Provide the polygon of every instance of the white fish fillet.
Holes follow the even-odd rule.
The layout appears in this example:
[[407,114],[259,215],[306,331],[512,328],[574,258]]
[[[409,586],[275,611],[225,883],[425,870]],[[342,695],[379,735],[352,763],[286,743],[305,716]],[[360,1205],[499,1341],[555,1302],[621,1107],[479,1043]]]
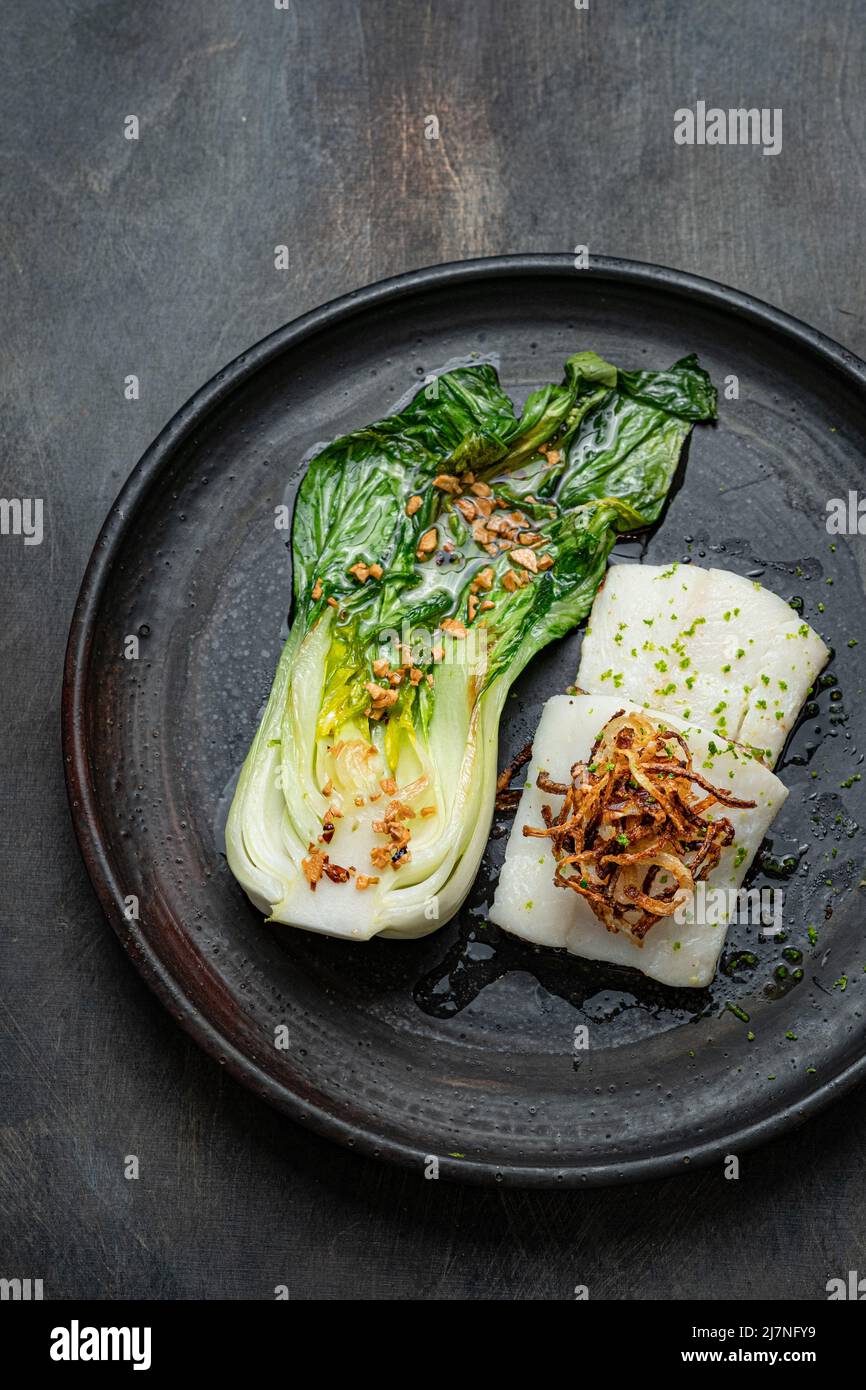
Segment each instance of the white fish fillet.
[[620,565],[609,568],[604,585],[595,599],[583,645],[577,684],[584,691],[614,695],[618,692],[653,708],[676,714],[705,728],[764,751],[765,761],[774,766],[811,686],[830,654],[822,639],[777,595],[750,580],[727,571],[673,563],[669,566]]
[[707,888],[738,889],[767,830],[787,796],[787,790],[774,774],[745,752],[720,743],[717,737],[678,718],[644,709],[624,696],[562,696],[547,701],[534,741],[533,752],[490,916],[492,921],[516,935],[537,944],[563,948],[581,957],[633,966],[658,981],[671,986],[702,987],[711,982],[725,939],[728,918],[714,926],[695,921],[694,898],[684,911],[685,923],[664,917],[650,929],[641,947],[626,932],[610,933],[579,894],[553,884],[555,863],[548,840],[524,837],[523,825],[542,826],[542,803],[559,810],[557,799],[536,787],[537,772],[544,770],[553,780],[568,782],[572,763],[587,759],[599,731],[619,710],[644,712],[651,719],[682,730],[697,766],[708,779],[742,799],[756,801],[755,809],[717,808],[707,814],[728,817],[735,828],[735,839],[706,880]]

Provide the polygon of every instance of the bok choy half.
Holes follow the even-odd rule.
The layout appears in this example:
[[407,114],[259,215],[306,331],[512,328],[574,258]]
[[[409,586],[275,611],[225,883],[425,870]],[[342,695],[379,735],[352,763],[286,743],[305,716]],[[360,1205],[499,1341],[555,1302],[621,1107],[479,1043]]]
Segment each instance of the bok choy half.
[[694,356],[658,373],[622,371],[590,351],[568,358],[563,382],[532,393],[518,418],[491,365],[466,366],[438,376],[397,413],[330,443],[312,460],[298,494],[292,532],[294,615],[265,712],[242,770],[225,833],[229,867],[252,900],[271,920],[353,939],[420,936],[447,922],[471,888],[488,837],[496,793],[498,724],[509,687],[533,655],[587,616],[617,535],[648,526],[659,517],[692,423],[715,418],[717,393]]

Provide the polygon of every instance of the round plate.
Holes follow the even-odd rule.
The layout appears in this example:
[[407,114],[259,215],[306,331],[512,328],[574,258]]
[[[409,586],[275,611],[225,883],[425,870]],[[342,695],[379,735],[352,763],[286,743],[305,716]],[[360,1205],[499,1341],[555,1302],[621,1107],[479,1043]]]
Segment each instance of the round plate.
[[[735,291],[674,271],[605,258],[578,272],[568,256],[521,256],[431,268],[347,296],[277,332],[222,371],[174,418],[137,466],[104,526],[82,584],[67,650],[63,710],[65,756],[72,813],[89,873],[123,946],[174,1016],[239,1079],[298,1121],[367,1152],[422,1167],[434,1155],[444,1177],[541,1185],[630,1181],[740,1150],[812,1113],[864,1074],[864,944],[860,892],[865,784],[855,779],[863,759],[846,712],[862,701],[863,541],[826,533],[827,501],[858,487],[864,453],[864,363],[811,329]],[[762,940],[750,924],[732,927],[718,980],[708,991],[669,990],[633,973],[535,948],[486,925],[485,912],[508,826],[497,822],[477,885],[459,918],[424,940],[356,945],[265,925],[234,882],[220,848],[227,799],[269,690],[285,627],[291,580],[284,531],[275,528],[275,509],[292,495],[312,446],[387,413],[426,373],[474,352],[498,359],[503,383],[519,402],[533,385],[559,379],[565,357],[587,347],[624,366],[660,368],[695,350],[721,388],[719,425],[695,429],[682,483],[649,540],[620,546],[615,562],[691,560],[751,574],[796,604],[836,651],[778,769],[792,791],[757,867],[755,881],[783,890],[787,940]],[[537,658],[512,692],[502,724],[502,761],[531,736],[544,700],[574,680],[581,641],[577,632]],[[280,1024],[288,1027],[288,1047],[275,1045]]]

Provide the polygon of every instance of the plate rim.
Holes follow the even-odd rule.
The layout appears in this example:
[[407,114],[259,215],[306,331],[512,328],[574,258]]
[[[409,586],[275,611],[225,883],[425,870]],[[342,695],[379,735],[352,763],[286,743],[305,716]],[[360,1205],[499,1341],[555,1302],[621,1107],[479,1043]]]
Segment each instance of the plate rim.
[[[106,587],[138,506],[166,463],[190,432],[239,386],[287,348],[370,307],[383,305],[414,293],[503,276],[568,274],[683,293],[771,329],[827,360],[857,387],[866,392],[866,362],[826,334],[760,299],[710,279],[673,268],[621,258],[591,255],[587,268],[577,268],[568,253],[521,253],[437,264],[397,275],[342,295],[288,322],[243,352],[196,391],[160,431],[131,472],[106,516],[89,557],[74,607],[64,659],[61,710],[63,764],[71,818],[84,864],[101,906],[120,943],[160,1002],[201,1048],[247,1088],[293,1120],[358,1152],[405,1166],[423,1165],[427,1153],[407,1142],[396,1141],[311,1103],[273,1078],[214,1025],[204,1011],[193,1005],[136,922],[125,917],[123,891],[114,871],[92,778],[85,715],[85,694],[96,621]],[[811,1094],[717,1139],[633,1160],[534,1165],[439,1158],[441,1176],[469,1183],[551,1188],[599,1186],[664,1177],[704,1165],[735,1147],[741,1153],[806,1121],[866,1078],[866,1038],[862,1054],[819,1085]]]

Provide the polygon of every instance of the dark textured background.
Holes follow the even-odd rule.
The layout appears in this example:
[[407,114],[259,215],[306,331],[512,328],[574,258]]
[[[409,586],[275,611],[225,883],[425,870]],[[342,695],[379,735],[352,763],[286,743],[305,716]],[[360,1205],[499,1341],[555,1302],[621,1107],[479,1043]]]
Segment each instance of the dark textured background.
[[[696,270],[776,303],[866,356],[862,232],[866,210],[866,7],[861,0],[592,0],[587,14],[567,0],[290,0],[287,13],[262,0],[5,0],[0,20],[2,361],[2,495],[45,498],[46,540],[38,548],[0,539],[3,779],[0,830],[0,1077],[0,1275],[43,1277],[47,1297],[267,1298],[282,1283],[298,1298],[568,1298],[579,1282],[596,1298],[823,1297],[827,1278],[866,1266],[866,1092],[858,1092],[795,1135],[746,1157],[738,1184],[711,1170],[644,1187],[572,1194],[461,1190],[360,1160],[289,1125],[232,1083],[175,1027],[126,962],[93,897],[68,823],[58,735],[61,659],[76,588],[105,511],[146,444],[198,385],[264,333],[345,290],[422,264],[501,252],[589,249]],[[784,108],[784,150],[774,159],[748,148],[676,148],[673,110],[694,101]],[[141,1160],[141,1180],[125,1181],[121,1163],[132,1152]],[[141,400],[124,401],[123,377],[140,375]],[[290,246],[291,270],[274,270],[273,246]],[[123,139],[123,118],[139,115],[141,140]],[[439,115],[441,140],[424,140],[424,118]]]

